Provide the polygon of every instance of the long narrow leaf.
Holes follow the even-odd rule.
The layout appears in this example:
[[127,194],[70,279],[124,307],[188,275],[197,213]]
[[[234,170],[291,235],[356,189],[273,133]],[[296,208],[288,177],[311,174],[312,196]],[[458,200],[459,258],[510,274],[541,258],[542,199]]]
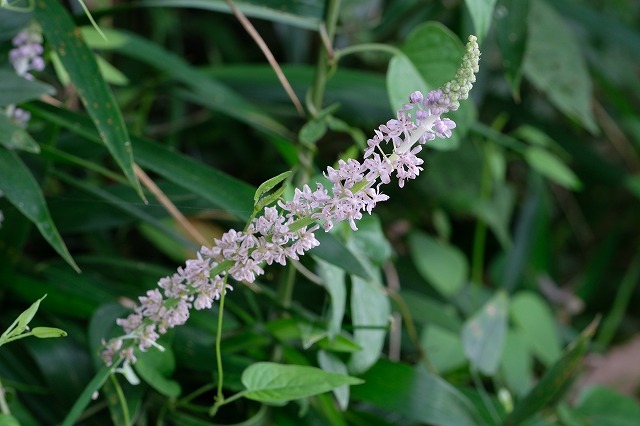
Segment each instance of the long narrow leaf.
[[0,189],[11,203],[25,216],[34,223],[42,235],[61,257],[79,273],[80,270],[71,256],[51,217],[41,190],[36,180],[17,154],[12,151],[0,148]]
[[80,31],[74,24],[71,18],[58,0],[42,0],[36,2],[34,16],[41,26],[48,42],[52,45],[65,68],[93,122],[99,133],[100,137],[127,178],[138,193],[144,199],[142,189],[133,169],[133,154],[129,135],[117,103],[112,93],[101,75],[94,55],[85,42]]

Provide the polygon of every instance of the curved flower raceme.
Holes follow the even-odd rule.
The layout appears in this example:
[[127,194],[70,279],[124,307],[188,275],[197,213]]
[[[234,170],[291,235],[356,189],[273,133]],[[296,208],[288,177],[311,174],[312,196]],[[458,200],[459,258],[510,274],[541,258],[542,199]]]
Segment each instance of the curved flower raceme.
[[459,108],[459,101],[467,98],[477,73],[480,54],[475,36],[470,36],[461,67],[452,81],[424,95],[416,90],[409,97],[409,101],[398,113],[396,119],[390,120],[376,129],[372,138],[368,140],[363,163],[353,159],[339,161],[337,168],[328,167],[324,175],[333,185],[330,189],[317,182],[315,190],[307,185],[295,190],[292,201],[278,201],[278,207],[267,207],[262,216],[253,219],[243,231],[230,230],[215,241],[214,247],[202,247],[195,258],[190,260],[173,275],[161,279],[156,288],[139,298],[140,303],[128,318],[116,320],[127,334],[107,342],[101,356],[109,366],[121,358],[126,363],[135,363],[134,346],[143,351],[157,345],[156,340],[171,328],[185,323],[192,308],[197,310],[209,308],[225,292],[233,288],[227,284],[228,276],[237,281],[251,282],[264,273],[263,266],[275,263],[285,265],[288,259],[296,260],[307,251],[320,244],[313,234],[321,226],[326,232],[339,222],[347,221],[353,230],[357,230],[356,222],[362,218],[363,212],[370,213],[377,203],[389,199],[381,190],[381,185],[389,183],[394,174],[402,188],[407,180],[416,178],[422,170],[423,161],[417,155],[426,141],[450,137],[456,123],[441,115]]

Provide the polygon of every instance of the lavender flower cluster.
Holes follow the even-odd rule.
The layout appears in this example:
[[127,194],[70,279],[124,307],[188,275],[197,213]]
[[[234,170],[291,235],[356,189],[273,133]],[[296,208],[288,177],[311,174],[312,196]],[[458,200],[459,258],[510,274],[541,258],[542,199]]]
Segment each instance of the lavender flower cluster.
[[[28,28],[18,33],[12,40],[14,48],[9,51],[9,59],[17,75],[30,80],[34,77],[29,73],[32,71],[44,71],[45,63],[42,57],[43,52],[42,39],[42,35],[37,31],[31,28]],[[9,105],[5,110],[5,114],[24,129],[30,118],[30,113],[13,105]]]
[[[278,207],[266,207],[263,215],[252,220],[243,232],[231,230],[215,241],[214,247],[201,247],[196,259],[189,260],[174,275],[160,279],[158,286],[139,299],[140,303],[129,317],[116,321],[127,333],[106,343],[102,356],[108,366],[120,359],[127,363],[135,363],[134,346],[143,351],[157,345],[156,340],[169,329],[185,323],[192,307],[197,310],[209,308],[225,292],[233,288],[227,284],[227,278],[250,283],[264,273],[263,265],[277,263],[285,266],[287,258],[296,260],[307,251],[320,244],[314,235],[320,223],[326,232],[338,223],[347,220],[353,230],[357,230],[356,221],[362,218],[363,212],[371,213],[377,202],[388,200],[388,196],[380,192],[380,185],[389,183],[394,173],[401,188],[408,179],[415,179],[422,170],[423,161],[417,155],[426,141],[450,136],[455,123],[441,114],[458,109],[460,100],[466,99],[475,79],[480,55],[476,38],[470,35],[462,63],[455,79],[425,96],[416,91],[410,95],[409,102],[398,113],[396,118],[378,127],[368,144],[362,163],[356,160],[339,161],[337,169],[329,167],[324,175],[332,184],[331,192],[318,182],[314,191],[307,185],[295,190],[292,201],[278,201]],[[385,154],[382,144],[391,145],[391,154]]]

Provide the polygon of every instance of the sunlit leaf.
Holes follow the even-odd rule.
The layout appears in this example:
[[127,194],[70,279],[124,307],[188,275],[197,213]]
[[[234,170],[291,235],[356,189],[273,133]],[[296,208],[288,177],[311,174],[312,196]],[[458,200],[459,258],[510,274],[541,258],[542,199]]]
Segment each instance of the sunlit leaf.
[[462,335],[462,340],[466,355],[472,366],[487,375],[494,375],[498,367],[502,354],[507,327],[507,320],[508,298],[506,292],[500,291],[481,308],[481,310],[468,319],[463,326]]
[[294,365],[285,365],[267,362],[257,362],[248,367],[242,374],[242,383],[247,390],[242,394],[249,399],[268,402],[284,402],[307,397],[329,391],[344,385],[354,385],[364,383],[361,379],[342,374],[330,373],[314,367]]

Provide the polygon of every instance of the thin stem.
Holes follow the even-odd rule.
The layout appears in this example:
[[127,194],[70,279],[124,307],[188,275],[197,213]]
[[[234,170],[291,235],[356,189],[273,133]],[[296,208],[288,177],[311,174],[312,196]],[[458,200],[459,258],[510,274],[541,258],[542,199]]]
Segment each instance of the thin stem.
[[287,266],[287,270],[286,275],[283,279],[283,284],[279,288],[278,298],[282,305],[285,309],[290,307],[292,299],[294,285],[295,283],[296,269],[291,264]]
[[224,396],[222,392],[224,377],[222,361],[221,348],[222,326],[224,314],[224,304],[226,293],[226,284],[228,275],[225,275],[223,282],[223,290],[220,298],[219,307],[219,311],[217,328],[215,346],[217,370],[218,374],[218,381],[216,401],[214,406],[221,404],[224,400]]
[[125,425],[131,425],[131,421],[128,407],[127,400],[117,379],[115,375],[111,374],[109,377],[116,391],[117,396],[119,401],[122,408],[123,421]]
[[326,37],[323,37],[324,47],[326,48],[320,50],[311,98],[312,104],[316,111],[322,110],[322,103],[327,80],[329,60],[328,59],[328,53],[331,48],[335,35],[341,2],[340,0],[329,0],[327,6],[327,11],[325,23]]
[[304,117],[305,113],[301,103],[269,48],[263,39],[255,28],[242,12],[236,6],[232,0],[226,0],[226,2],[238,20],[260,48],[263,53],[276,74],[281,84],[294,105],[299,115]]

